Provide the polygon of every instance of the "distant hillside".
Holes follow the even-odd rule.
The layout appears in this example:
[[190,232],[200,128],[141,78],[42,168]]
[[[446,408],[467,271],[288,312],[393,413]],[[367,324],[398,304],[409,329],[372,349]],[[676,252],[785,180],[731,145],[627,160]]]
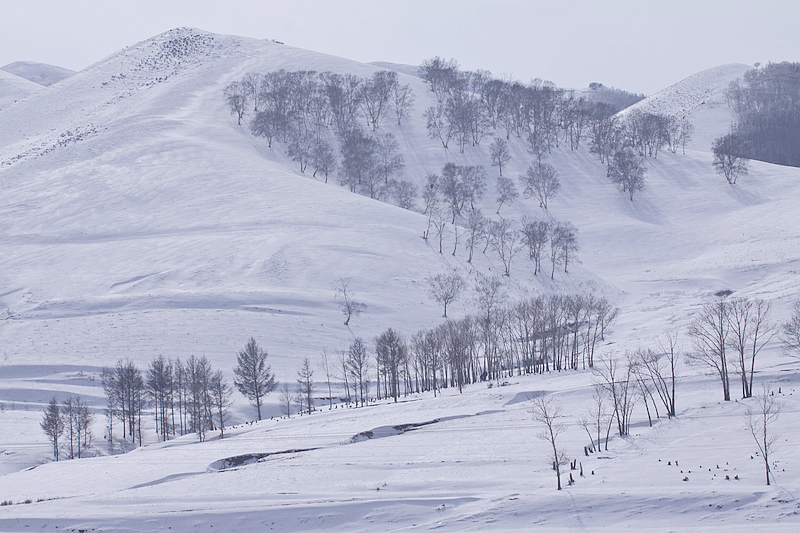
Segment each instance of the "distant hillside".
[[43,87],[16,75],[0,70],[0,109],[1,109],[19,100],[21,100],[38,91]]
[[72,76],[75,72],[71,70],[56,66],[42,63],[23,61],[19,61],[11,63],[0,68],[0,70],[10,73],[43,86],[49,86],[68,77]]
[[588,88],[583,89],[576,92],[581,96],[593,102],[603,103],[612,106],[616,111],[620,111],[646,98],[645,94],[638,94],[606,86],[601,83],[591,83]]

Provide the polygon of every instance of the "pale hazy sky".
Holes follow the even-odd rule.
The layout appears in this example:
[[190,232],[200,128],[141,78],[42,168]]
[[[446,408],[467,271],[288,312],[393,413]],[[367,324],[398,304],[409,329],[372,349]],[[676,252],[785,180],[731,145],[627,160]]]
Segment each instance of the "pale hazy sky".
[[651,94],[700,70],[727,63],[800,61],[800,1],[796,0],[373,0],[157,0],[0,0],[0,66],[18,60],[39,61],[79,70],[120,49],[174,27],[191,26],[218,33],[283,40],[286,44],[361,61],[388,61],[415,65],[435,55],[456,59],[465,70],[481,68],[524,81],[537,77],[550,80],[560,86],[581,88],[594,81],[636,92]]

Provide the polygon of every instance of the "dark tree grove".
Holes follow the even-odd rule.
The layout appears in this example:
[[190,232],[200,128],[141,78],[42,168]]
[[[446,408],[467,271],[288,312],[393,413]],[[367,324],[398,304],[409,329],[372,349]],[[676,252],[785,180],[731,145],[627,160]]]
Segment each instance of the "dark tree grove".
[[731,83],[726,94],[730,105],[736,113],[738,120],[733,133],[736,143],[741,149],[741,157],[792,166],[800,166],[800,63],[781,62],[768,64],[746,72],[741,81],[737,80]]

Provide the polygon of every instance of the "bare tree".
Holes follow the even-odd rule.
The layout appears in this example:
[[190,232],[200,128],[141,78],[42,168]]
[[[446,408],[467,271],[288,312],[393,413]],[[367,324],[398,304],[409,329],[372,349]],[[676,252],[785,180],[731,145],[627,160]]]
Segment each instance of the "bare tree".
[[53,446],[54,460],[59,461],[59,438],[64,432],[65,428],[65,424],[60,407],[55,397],[53,397],[47,407],[43,412],[43,418],[39,425],[48,437]]
[[350,286],[352,278],[348,277],[339,277],[334,283],[335,296],[339,303],[340,310],[345,317],[344,325],[349,325],[350,319],[354,316],[358,316],[366,310],[366,305],[353,299],[353,295]]
[[563,411],[561,406],[555,403],[552,398],[547,398],[543,395],[532,398],[532,402],[531,413],[536,421],[544,425],[544,429],[536,436],[549,443],[552,448],[552,465],[557,477],[557,490],[561,490],[560,470],[560,466],[566,459],[566,454],[563,449],[559,447],[557,439],[559,435],[565,431],[566,425],[559,423]]
[[730,344],[737,354],[736,365],[741,377],[742,385],[742,398],[751,398],[756,357],[761,350],[774,336],[775,330],[769,319],[771,305],[763,300],[751,300],[747,298],[733,298],[728,303],[728,317],[730,332]]
[[439,254],[443,253],[443,243],[444,237],[447,233],[448,223],[448,215],[441,209],[435,209],[431,214],[429,221],[433,225],[438,237],[439,247]]
[[384,387],[383,397],[393,397],[397,403],[400,392],[400,384],[404,377],[403,373],[408,353],[407,347],[401,336],[390,327],[375,339],[375,357],[378,364],[377,370],[378,378],[378,397],[381,397],[380,384],[382,380]]
[[496,137],[490,146],[490,155],[493,166],[498,166],[500,175],[502,178],[502,168],[511,158],[508,148],[508,142],[501,137]]
[[[574,259],[575,254],[577,254],[578,249],[576,236],[577,230],[570,222],[557,223],[553,226],[550,237],[551,241],[551,247],[555,247],[559,250],[552,256],[563,262],[565,274],[568,271],[568,266],[570,259]],[[555,273],[551,272],[551,279]]]
[[541,261],[542,253],[551,236],[553,224],[549,221],[539,220],[531,220],[523,218],[523,226],[521,230],[523,241],[529,252],[529,258],[534,264],[534,276],[541,270]]
[[408,84],[402,85],[399,83],[395,85],[393,94],[395,115],[397,120],[397,124],[401,125],[401,120],[407,118],[415,100],[415,95]]
[[738,178],[747,174],[748,172],[749,159],[743,155],[744,151],[740,141],[735,135],[731,133],[717,139],[712,143],[712,151],[714,154],[713,166],[717,172],[725,177],[729,184],[735,184]]
[[381,175],[384,179],[384,184],[388,184],[390,178],[396,175],[402,174],[405,165],[403,155],[398,152],[398,144],[394,136],[390,133],[376,134],[375,140],[376,152],[378,160],[378,168]]
[[438,274],[434,276],[426,278],[429,294],[433,299],[444,307],[443,316],[447,317],[447,306],[458,299],[465,286],[463,279],[457,274],[452,274]]
[[478,241],[482,236],[486,228],[486,220],[480,209],[470,210],[466,218],[467,241],[467,245],[469,252],[468,263],[471,263],[473,255],[474,248]]
[[503,204],[512,204],[517,199],[519,195],[515,186],[513,180],[501,176],[497,181],[497,187],[496,187],[498,207],[496,213],[498,215]]
[[633,371],[632,365],[627,360],[625,365],[616,360],[609,357],[602,360],[600,365],[595,366],[593,373],[598,379],[598,383],[606,392],[612,402],[614,419],[617,420],[619,436],[628,435],[630,420],[636,399]]
[[274,112],[270,110],[265,110],[257,113],[250,123],[250,131],[254,136],[266,138],[268,146],[271,150],[273,140],[280,131],[277,122],[277,118]]
[[261,406],[263,397],[274,390],[276,386],[274,376],[271,372],[270,366],[266,365],[267,351],[260,348],[252,336],[243,350],[238,353],[237,360],[237,365],[234,369],[236,387],[257,409],[258,420],[262,420]]
[[427,227],[423,234],[423,239],[427,241],[435,213],[440,210],[439,203],[439,196],[440,183],[439,176],[429,172],[426,177],[426,183],[423,190],[422,197],[425,204],[423,214],[427,215]]
[[374,73],[370,78],[366,79],[363,85],[363,107],[368,121],[375,132],[380,126],[380,121],[387,111],[389,107],[391,98],[398,84],[398,76],[396,72],[387,70],[381,70]]
[[327,183],[329,174],[333,172],[336,168],[336,156],[331,146],[323,140],[317,140],[312,145],[310,159],[311,157],[311,163],[314,168],[313,178],[319,172],[323,173],[325,177],[325,183]]
[[286,416],[287,418],[291,418],[292,410],[292,405],[294,402],[293,396],[288,384],[286,383],[281,384],[279,400],[281,407],[282,414]]
[[540,207],[548,209],[548,200],[557,194],[561,187],[558,177],[558,172],[551,165],[544,163],[537,163],[539,164],[529,166],[525,176],[520,176],[519,180],[523,188],[523,194],[526,199],[533,197],[540,201]]
[[320,364],[322,368],[326,378],[327,386],[329,393],[329,410],[331,410],[333,401],[331,383],[331,377],[332,371],[330,367],[330,360],[326,350],[324,350],[320,356]]
[[434,140],[439,139],[443,147],[447,152],[449,143],[453,135],[453,131],[448,121],[445,120],[443,107],[440,105],[436,107],[430,107],[425,111],[424,116],[429,137]]
[[755,396],[755,409],[748,407],[745,416],[746,425],[757,445],[764,462],[766,477],[766,484],[770,486],[770,458],[773,454],[778,437],[773,428],[773,424],[777,419],[781,410],[781,405],[776,399],[773,392],[765,385],[761,393]]
[[489,231],[492,235],[491,242],[491,246],[497,253],[504,267],[504,275],[510,276],[510,266],[513,259],[522,247],[522,242],[519,234],[514,227],[513,221],[509,219],[501,219],[499,222],[492,221],[489,225]]
[[220,431],[220,439],[224,438],[225,421],[227,420],[228,409],[232,403],[231,399],[232,391],[231,387],[224,378],[221,371],[219,369],[211,375],[209,396],[214,409],[215,424]]
[[728,302],[723,299],[713,303],[705,304],[699,315],[691,324],[687,333],[693,340],[694,350],[687,355],[687,360],[692,363],[698,363],[708,366],[717,374],[721,381],[723,389],[723,396],[725,401],[730,401],[730,383],[726,348],[728,344],[729,324],[728,316],[729,308]]
[[637,351],[639,363],[646,372],[667,412],[669,418],[675,416],[675,397],[677,376],[676,370],[680,354],[678,346],[678,330],[665,331],[663,338],[659,337],[657,342],[661,354],[660,356],[650,349]]
[[355,402],[357,407],[360,401],[362,406],[366,405],[369,400],[369,378],[370,364],[366,346],[361,338],[356,338],[349,348],[346,363],[347,371],[355,389]]
[[784,346],[784,353],[790,356],[800,359],[800,300],[794,303],[792,315],[788,321],[782,324],[781,329],[781,336]]
[[238,118],[238,124],[241,125],[241,121],[247,109],[247,94],[246,89],[241,82],[232,82],[224,89],[224,95],[232,114],[236,114]]
[[416,210],[416,205],[415,201],[418,194],[417,186],[408,181],[397,181],[391,180],[390,182],[391,194],[397,206],[409,210]]
[[309,415],[314,409],[313,394],[314,388],[313,371],[308,357],[305,357],[301,367],[297,374],[297,382],[299,401],[300,405],[304,405]]
[[607,173],[612,182],[620,187],[622,191],[628,193],[632,202],[635,194],[643,189],[645,181],[646,168],[642,163],[639,156],[635,155],[629,147],[615,152],[610,162]]

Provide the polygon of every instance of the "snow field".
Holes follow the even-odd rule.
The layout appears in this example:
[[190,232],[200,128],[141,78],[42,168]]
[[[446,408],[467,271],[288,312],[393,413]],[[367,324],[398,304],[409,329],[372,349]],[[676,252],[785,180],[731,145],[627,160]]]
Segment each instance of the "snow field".
[[[749,436],[743,433],[742,403],[718,404],[717,382],[686,366],[679,391],[679,418],[647,427],[643,408],[634,413],[635,434],[612,442],[606,459],[581,457],[587,436],[573,423],[591,400],[591,376],[584,372],[513,378],[508,387],[471,386],[462,397],[448,389],[443,398],[415,397],[401,404],[318,412],[311,416],[238,427],[225,440],[194,443],[192,435],[148,447],[123,455],[44,464],[50,452],[38,424],[42,407],[53,394],[80,393],[95,410],[103,406],[98,369],[129,358],[143,370],[154,357],[205,356],[231,380],[236,354],[251,335],[266,349],[278,380],[292,382],[303,356],[314,360],[324,348],[335,355],[358,335],[368,341],[390,326],[407,335],[441,323],[441,310],[426,294],[424,277],[454,270],[472,280],[478,272],[499,275],[502,264],[487,252],[468,265],[463,247],[453,256],[451,235],[443,253],[421,239],[425,218],[300,174],[278,145],[271,151],[230,116],[222,98],[223,87],[250,71],[313,69],[369,75],[377,68],[276,44],[183,29],[134,45],[0,112],[0,181],[4,189],[0,207],[0,401],[0,433],[0,501],[47,500],[0,507],[0,530],[87,528],[136,531],[210,526],[230,531],[437,528],[448,530],[617,527],[633,529],[796,528],[795,405],[796,365],[778,355],[777,344],[766,350],[755,385],[768,381],[783,388],[785,441],[776,456],[781,467],[776,488],[767,488]],[[572,221],[578,229],[580,263],[554,277],[537,276],[522,251],[504,281],[511,300],[550,291],[598,291],[622,309],[603,355],[650,346],[665,327],[683,326],[719,289],[773,301],[775,321],[784,320],[798,292],[800,170],[759,163],[733,188],[713,172],[707,143],[728,128],[729,110],[720,104],[720,90],[744,68],[736,65],[694,77],[637,105],[691,110],[696,142],[685,155],[663,152],[648,161],[647,187],[632,203],[606,180],[605,169],[587,149],[556,148],[548,159],[559,171],[563,189],[544,214],[532,199],[503,207],[503,216],[519,220],[526,214]],[[490,166],[487,140],[463,154],[447,152],[427,137],[420,114],[434,100],[419,79],[401,74],[417,95],[412,121],[398,128],[388,116],[383,127],[397,136],[407,164],[404,178],[422,186],[427,172],[438,172],[446,161],[484,165],[489,177],[482,212],[493,215],[496,170]],[[571,416],[564,446],[583,463],[586,477],[559,494],[525,399],[533,391],[551,392]],[[345,328],[334,298],[333,280],[351,275],[355,296],[369,306]],[[230,471],[208,472],[209,465],[231,456],[318,448],[274,457]],[[440,421],[399,435],[344,445],[360,431],[435,420]],[[531,160],[521,140],[512,139],[508,177],[523,174]],[[254,416],[252,409],[237,392],[231,420],[238,425]],[[447,310],[455,318],[473,310],[469,295]],[[102,450],[102,416],[98,415],[94,436]],[[722,461],[741,480],[724,481]],[[275,393],[268,400],[269,416],[279,412]]]

